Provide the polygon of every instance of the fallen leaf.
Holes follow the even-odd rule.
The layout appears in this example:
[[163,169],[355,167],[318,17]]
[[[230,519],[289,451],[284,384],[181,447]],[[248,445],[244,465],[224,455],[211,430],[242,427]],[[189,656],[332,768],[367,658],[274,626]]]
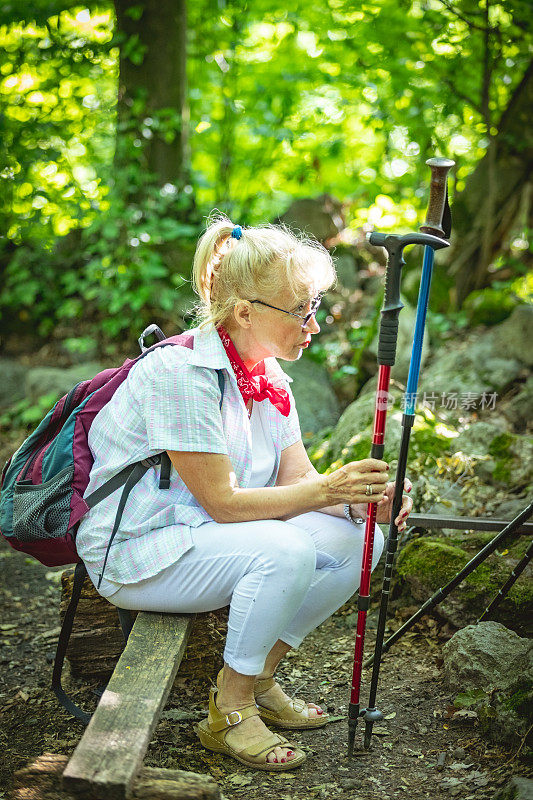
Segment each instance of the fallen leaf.
[[478,713],[472,710],[464,709],[458,711],[454,713],[452,717],[452,721],[474,721],[478,719]]
[[441,784],[444,788],[449,788],[460,785],[462,781],[460,779],[452,777],[444,777]]
[[242,775],[234,775],[228,779],[228,782],[238,786],[242,786],[249,785],[254,780],[250,777]]

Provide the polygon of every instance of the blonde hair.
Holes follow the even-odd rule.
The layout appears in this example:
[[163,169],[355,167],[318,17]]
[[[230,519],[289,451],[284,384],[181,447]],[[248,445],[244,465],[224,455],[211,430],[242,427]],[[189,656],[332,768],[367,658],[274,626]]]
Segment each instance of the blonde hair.
[[259,227],[242,228],[242,235],[239,240],[231,236],[235,226],[227,216],[216,212],[208,220],[207,228],[198,243],[194,259],[192,276],[193,288],[201,299],[195,308],[197,320],[201,327],[210,324],[216,327],[227,320],[236,302],[243,299],[248,300],[261,299],[267,302],[277,295],[282,287],[286,287],[291,291],[296,301],[306,301],[330,288],[336,278],[332,258],[324,247],[317,241],[301,234],[297,235],[284,226],[269,224]]

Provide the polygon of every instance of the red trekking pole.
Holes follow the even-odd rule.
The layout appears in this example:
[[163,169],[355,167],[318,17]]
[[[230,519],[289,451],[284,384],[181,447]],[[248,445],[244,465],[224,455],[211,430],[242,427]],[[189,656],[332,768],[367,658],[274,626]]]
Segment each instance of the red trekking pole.
[[[399,315],[403,305],[400,299],[400,288],[401,270],[405,263],[403,259],[403,250],[407,245],[417,244],[438,249],[449,246],[447,242],[429,234],[411,233],[401,236],[383,234],[373,231],[368,237],[370,244],[385,247],[388,257],[385,281],[385,290],[378,341],[378,361],[379,367],[371,453],[371,457],[380,460],[384,457],[384,439],[390,377],[390,371],[395,362]],[[360,712],[360,696],[366,617],[370,602],[370,579],[377,508],[375,503],[368,503],[360,582],[353,673],[348,720],[349,726],[348,757],[353,755],[356,728]]]

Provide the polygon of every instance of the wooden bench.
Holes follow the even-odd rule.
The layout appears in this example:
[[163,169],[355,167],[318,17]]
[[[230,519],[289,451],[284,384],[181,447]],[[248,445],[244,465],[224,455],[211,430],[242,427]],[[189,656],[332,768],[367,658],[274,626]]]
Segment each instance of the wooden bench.
[[[219,787],[210,776],[171,770],[142,768],[143,759],[173,683],[186,647],[194,616],[140,612],[137,616],[125,647],[87,728],[63,773],[61,795],[52,793],[49,797],[86,798],[92,800],[124,800],[131,797],[155,797],[159,800],[185,798],[220,799]],[[34,780],[43,769],[49,773],[64,767],[64,757],[47,754],[40,766],[36,763],[20,772],[14,798],[33,797],[32,793],[25,795],[22,783]]]

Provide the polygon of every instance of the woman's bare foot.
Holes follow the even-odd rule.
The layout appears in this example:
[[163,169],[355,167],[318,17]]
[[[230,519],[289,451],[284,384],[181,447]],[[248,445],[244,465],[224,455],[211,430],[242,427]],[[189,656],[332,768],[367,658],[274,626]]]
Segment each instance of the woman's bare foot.
[[[225,663],[216,697],[216,705],[222,713],[226,714],[250,704],[255,704],[253,688],[255,677],[236,672]],[[258,743],[272,733],[258,715],[247,718],[227,731],[226,742],[236,750],[240,750],[251,745]],[[268,754],[265,760],[271,763],[283,763],[296,758],[296,754],[288,747],[277,747]]]
[[[228,730],[225,737],[226,743],[237,751],[255,744],[265,739],[271,732],[260,718],[259,716],[253,716],[244,720]],[[272,763],[284,763],[297,757],[292,749],[288,747],[277,747],[267,755],[266,761]],[[216,705],[222,713],[227,714],[235,710],[238,705],[242,707],[242,703],[226,702],[219,690],[216,700]]]

